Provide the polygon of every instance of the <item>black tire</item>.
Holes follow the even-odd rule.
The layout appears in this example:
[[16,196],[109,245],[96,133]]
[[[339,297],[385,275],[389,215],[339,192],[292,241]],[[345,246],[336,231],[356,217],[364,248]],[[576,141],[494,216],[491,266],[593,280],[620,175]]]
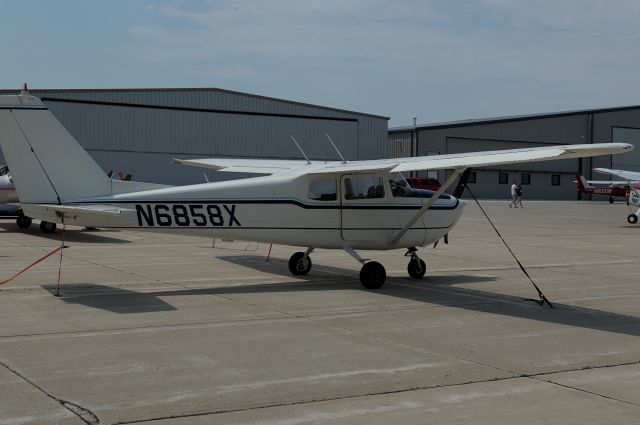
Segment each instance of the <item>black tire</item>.
[[627,221],[631,224],[636,224],[638,221],[638,216],[635,214],[631,214],[627,217]]
[[16,222],[17,226],[21,229],[26,229],[30,227],[32,223],[32,219],[26,216],[22,215],[21,215],[17,217]]
[[49,234],[54,233],[56,229],[56,223],[47,222],[43,220],[40,224],[40,229],[42,233]]
[[361,283],[365,288],[370,289],[378,289],[382,287],[385,282],[386,278],[386,272],[384,267],[379,263],[374,261],[370,261],[363,265],[360,272],[360,279]]
[[421,259],[411,259],[408,265],[408,272],[411,277],[415,279],[421,279],[425,275],[426,271],[426,263]]
[[609,203],[612,204],[614,203],[614,198],[612,197],[609,198]]
[[297,276],[306,275],[310,270],[312,266],[312,262],[309,256],[306,257],[306,261],[304,261],[304,252],[295,252],[290,258],[288,264],[289,269],[292,274]]

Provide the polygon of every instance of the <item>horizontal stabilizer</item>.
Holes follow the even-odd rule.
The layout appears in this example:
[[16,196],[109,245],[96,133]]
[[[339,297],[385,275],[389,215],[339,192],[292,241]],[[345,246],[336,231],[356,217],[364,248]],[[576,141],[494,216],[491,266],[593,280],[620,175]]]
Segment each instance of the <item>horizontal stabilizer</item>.
[[31,208],[35,207],[40,208],[48,212],[58,212],[66,214],[72,214],[76,216],[104,215],[111,216],[116,216],[125,211],[130,211],[132,210],[106,205],[90,205],[76,206],[64,205],[42,204],[33,204],[28,206]]

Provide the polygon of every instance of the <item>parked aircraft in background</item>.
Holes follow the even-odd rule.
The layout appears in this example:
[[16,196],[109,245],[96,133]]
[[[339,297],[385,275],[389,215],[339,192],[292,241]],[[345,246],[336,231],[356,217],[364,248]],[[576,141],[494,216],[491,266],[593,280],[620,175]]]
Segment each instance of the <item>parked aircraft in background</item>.
[[615,176],[624,180],[624,182],[612,182],[615,184],[623,183],[627,186],[629,191],[628,200],[628,205],[636,207],[639,207],[637,211],[628,215],[626,220],[631,224],[637,223],[640,216],[640,172],[628,171],[603,168],[595,168],[594,171]]
[[577,178],[578,192],[596,195],[609,196],[609,203],[613,203],[616,197],[619,197],[628,202],[628,197],[630,192],[628,183],[624,181],[603,181],[587,180],[580,174],[576,174]]
[[[467,168],[550,160],[559,160],[627,152],[633,149],[633,145],[618,143],[555,146],[446,155],[359,161],[313,162],[305,160],[204,159],[176,160],[182,164],[229,172],[258,173],[266,176],[185,186],[160,188],[154,184],[109,179],[100,168],[38,99],[25,94],[0,96],[0,145],[9,164],[15,172],[14,180],[25,214],[46,221],[87,226],[199,232],[208,236],[307,247],[306,251],[293,253],[289,261],[289,269],[293,275],[306,275],[312,267],[310,255],[314,248],[342,249],[361,263],[360,281],[368,289],[380,288],[386,280],[386,271],[380,263],[362,258],[356,250],[384,250],[407,248],[408,272],[414,279],[425,275],[426,263],[417,256],[417,247],[431,244],[448,234],[462,215],[463,201],[444,193]],[[401,172],[452,169],[443,185],[435,192],[410,188]]]
[[[2,205],[0,212],[2,216],[16,217],[16,224],[21,229],[26,229],[30,227],[32,223],[32,219],[24,215],[19,203],[18,196],[14,185],[12,176],[7,165],[0,166],[0,205]],[[40,228],[43,233],[53,233],[56,228],[56,224],[51,222],[41,221]]]

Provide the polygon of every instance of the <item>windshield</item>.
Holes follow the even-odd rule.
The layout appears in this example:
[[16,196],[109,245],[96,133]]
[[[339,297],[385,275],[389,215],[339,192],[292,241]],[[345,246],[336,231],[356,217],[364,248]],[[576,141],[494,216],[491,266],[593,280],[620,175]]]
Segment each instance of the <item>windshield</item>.
[[398,172],[389,174],[389,181],[392,193],[394,197],[404,197],[408,196],[411,191],[411,188],[402,174]]

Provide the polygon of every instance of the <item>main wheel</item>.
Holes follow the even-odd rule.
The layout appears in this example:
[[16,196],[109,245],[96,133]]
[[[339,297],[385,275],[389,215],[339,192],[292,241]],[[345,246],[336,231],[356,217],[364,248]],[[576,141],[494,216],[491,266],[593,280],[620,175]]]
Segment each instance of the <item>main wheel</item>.
[[612,204],[614,203],[614,199],[613,197],[609,197],[609,203]]
[[627,221],[631,224],[634,224],[638,222],[638,216],[635,214],[631,214],[627,217]]
[[40,224],[40,228],[42,232],[47,234],[54,233],[57,227],[55,223],[43,221]]
[[296,252],[291,256],[289,260],[288,265],[290,272],[294,275],[306,275],[310,270],[312,266],[312,262],[310,257],[308,255],[305,260],[304,252]]
[[360,279],[361,283],[365,288],[370,289],[378,289],[383,286],[386,279],[386,272],[384,267],[380,263],[373,261],[364,264],[360,272]]
[[421,279],[424,275],[426,271],[426,263],[422,259],[416,258],[418,259],[411,259],[408,265],[408,272],[411,277],[415,279]]
[[19,217],[18,215],[16,222],[17,226],[21,229],[26,229],[30,227],[32,223],[32,219],[26,216],[22,215],[20,215]]

